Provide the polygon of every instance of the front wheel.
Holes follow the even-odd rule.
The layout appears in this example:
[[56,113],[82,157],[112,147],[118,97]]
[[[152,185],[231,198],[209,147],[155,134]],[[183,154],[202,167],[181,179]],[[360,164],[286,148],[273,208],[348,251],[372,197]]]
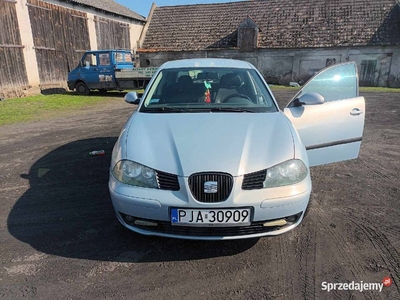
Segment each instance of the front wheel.
[[90,92],[90,90],[84,82],[79,82],[75,87],[76,92],[80,95],[88,95]]

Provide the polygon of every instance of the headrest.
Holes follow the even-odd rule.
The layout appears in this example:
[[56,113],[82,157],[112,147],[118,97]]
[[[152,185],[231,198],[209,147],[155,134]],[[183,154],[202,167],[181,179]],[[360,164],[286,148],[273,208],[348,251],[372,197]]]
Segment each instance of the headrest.
[[178,85],[180,86],[189,85],[193,83],[193,82],[190,76],[188,75],[184,75],[180,77],[178,81]]
[[226,74],[222,76],[221,75],[220,82],[220,87],[227,87],[228,81],[229,83],[230,79],[234,77],[234,74],[232,73],[228,73],[230,74]]
[[221,78],[220,82],[220,86],[226,88],[237,88],[241,86],[242,82],[239,75],[236,75],[232,73],[228,73],[230,74],[223,75]]
[[242,82],[242,81],[239,75],[234,76],[231,80],[230,80],[228,84],[230,84],[231,87],[239,88],[241,86]]

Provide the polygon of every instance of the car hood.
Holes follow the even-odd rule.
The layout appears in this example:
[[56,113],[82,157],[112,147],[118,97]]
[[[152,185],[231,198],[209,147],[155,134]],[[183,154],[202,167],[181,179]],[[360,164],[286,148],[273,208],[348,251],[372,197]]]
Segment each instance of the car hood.
[[132,160],[160,171],[176,174],[180,176],[189,176],[194,173],[207,171],[224,172],[237,176],[258,171],[277,164],[294,157],[294,149],[293,138],[288,124],[282,112],[268,113],[171,113],[157,114],[135,112],[128,123],[129,128],[126,137],[126,159]]

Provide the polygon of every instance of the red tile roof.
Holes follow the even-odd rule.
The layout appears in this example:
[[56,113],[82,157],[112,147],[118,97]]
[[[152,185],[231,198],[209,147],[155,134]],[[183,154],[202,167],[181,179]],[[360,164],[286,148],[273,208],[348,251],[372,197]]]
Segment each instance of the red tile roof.
[[259,48],[295,48],[378,45],[400,45],[400,8],[397,0],[311,0],[307,1],[291,0],[258,0],[216,4],[188,5],[157,7],[151,20],[141,51],[145,52],[164,51],[200,50],[216,48],[237,48],[237,30],[239,25],[249,15],[259,27]]

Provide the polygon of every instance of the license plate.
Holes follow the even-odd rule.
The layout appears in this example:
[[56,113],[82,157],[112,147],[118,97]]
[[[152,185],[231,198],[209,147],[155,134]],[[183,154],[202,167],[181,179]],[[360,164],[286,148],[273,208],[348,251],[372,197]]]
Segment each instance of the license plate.
[[240,209],[217,209],[213,210],[195,209],[182,209],[172,208],[171,211],[171,221],[172,225],[178,225],[201,226],[229,226],[250,225],[250,208]]

